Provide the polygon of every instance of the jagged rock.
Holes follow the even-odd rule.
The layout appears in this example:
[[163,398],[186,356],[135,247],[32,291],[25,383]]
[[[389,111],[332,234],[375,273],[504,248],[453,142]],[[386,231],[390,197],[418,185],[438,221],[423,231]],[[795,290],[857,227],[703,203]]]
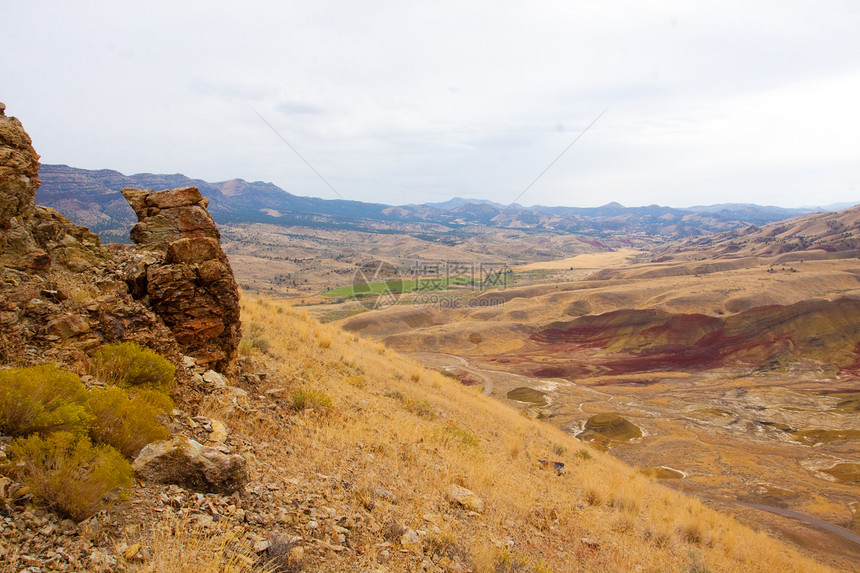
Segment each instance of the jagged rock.
[[482,513],[485,508],[485,502],[472,491],[452,483],[448,489],[447,496],[449,501],[453,504],[458,505],[467,510]]
[[222,443],[228,438],[228,430],[226,424],[216,419],[211,419],[210,422],[211,429],[208,438],[209,441],[215,443]]
[[0,113],[0,362],[22,364],[50,361],[61,363],[73,368],[86,362],[85,352],[103,343],[133,340],[169,356],[176,353],[176,343],[172,334],[150,309],[130,296],[121,268],[129,265],[129,253],[124,246],[103,247],[98,237],[87,229],[76,225],[53,209],[35,205],[34,198],[38,185],[39,158],[20,122],[15,118],[6,117],[4,105]]
[[229,494],[241,489],[248,480],[247,462],[241,455],[225,454],[213,448],[205,446],[182,435],[178,435],[171,439],[152,443],[146,446],[134,461],[133,468],[138,478],[148,481],[160,483],[176,484],[186,488],[205,492]]
[[220,234],[206,208],[209,203],[194,186],[160,191],[127,188],[122,192],[140,219],[131,232],[131,238],[138,245],[150,251],[149,256],[128,269],[127,280],[135,297],[148,296],[153,308],[174,334],[183,351],[196,359],[198,364],[226,371],[231,368],[241,336],[239,318],[238,288],[228,261],[219,243]]
[[405,550],[415,553],[422,553],[423,545],[421,539],[416,531],[410,528],[407,528],[400,538],[401,547]]
[[40,165],[39,158],[32,145],[32,141],[19,120],[5,115],[5,105],[0,102],[0,229],[9,229],[13,224],[12,218],[17,219],[16,223],[20,224],[31,215],[35,206],[35,193],[41,183],[37,176]]
[[208,370],[202,375],[202,379],[207,383],[211,385],[216,388],[223,388],[228,385],[228,381],[224,376],[213,370]]
[[137,215],[139,220],[130,233],[132,241],[138,244],[166,250],[171,242],[181,239],[207,237],[218,240],[220,236],[215,224],[207,210],[208,200],[204,198],[196,187],[185,187],[160,191],[126,188],[121,191]]

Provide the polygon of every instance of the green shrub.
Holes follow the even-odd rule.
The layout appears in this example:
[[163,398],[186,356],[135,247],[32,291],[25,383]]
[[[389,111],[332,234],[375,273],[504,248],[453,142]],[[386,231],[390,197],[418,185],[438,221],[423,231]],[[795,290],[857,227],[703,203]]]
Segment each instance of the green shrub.
[[106,507],[106,497],[117,489],[121,494],[133,484],[132,468],[117,450],[105,445],[93,446],[88,439],[68,432],[55,432],[45,437],[37,434],[26,438],[19,438],[10,443],[9,450],[16,470],[36,501],[53,509],[63,516],[80,522]]
[[150,390],[145,396],[138,395],[131,398],[123,389],[116,387],[109,387],[104,389],[92,389],[88,396],[87,408],[95,419],[89,433],[94,442],[110,445],[118,450],[124,456],[129,459],[136,457],[143,447],[154,441],[166,439],[169,432],[157,421],[157,416],[164,410],[148,400],[152,398],[151,394],[161,394]]
[[173,385],[175,373],[175,367],[162,356],[133,342],[106,345],[96,350],[92,357],[93,374],[102,381],[123,387],[138,387],[151,389],[169,393]]
[[0,433],[12,436],[24,436],[32,433],[58,431],[84,432],[91,421],[82,404],[86,401],[86,389],[77,375],[52,365],[10,369],[0,371]]
[[294,409],[301,411],[309,408],[320,409],[330,408],[332,404],[331,399],[326,393],[316,389],[311,389],[304,388],[293,391],[292,400]]

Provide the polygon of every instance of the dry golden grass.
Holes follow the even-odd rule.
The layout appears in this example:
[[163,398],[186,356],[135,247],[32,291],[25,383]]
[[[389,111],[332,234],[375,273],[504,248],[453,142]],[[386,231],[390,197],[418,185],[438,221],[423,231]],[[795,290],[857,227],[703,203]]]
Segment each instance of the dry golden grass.
[[162,521],[154,528],[139,536],[130,539],[132,545],[139,543],[148,549],[149,555],[146,563],[130,567],[131,571],[150,572],[159,571],[175,573],[189,571],[200,573],[242,573],[259,572],[268,573],[274,571],[272,567],[260,566],[253,549],[234,532],[226,528],[204,529],[197,527],[187,519],[168,518]]
[[[269,373],[258,394],[289,396],[298,389],[312,389],[331,397],[331,407],[294,411],[285,422],[273,408],[261,407],[247,413],[224,407],[212,398],[202,405],[203,413],[222,420],[250,442],[270,445],[257,447],[250,465],[253,479],[293,487],[284,476],[337,475],[352,484],[345,495],[351,511],[367,513],[383,527],[352,532],[351,551],[330,554],[305,563],[305,571],[408,570],[420,564],[410,553],[396,550],[401,528],[428,529],[426,515],[438,522],[440,531],[424,539],[425,554],[448,555],[476,573],[507,571],[678,571],[706,566],[710,571],[811,571],[828,570],[774,539],[753,531],[683,495],[663,487],[611,457],[587,447],[558,428],[531,419],[501,403],[371,341],[313,321],[304,312],[261,298],[243,297],[243,325],[272,341],[267,353],[249,347],[250,358]],[[483,514],[470,515],[446,501],[446,492],[451,483],[473,490],[487,505]],[[561,476],[538,460],[562,461],[566,470]],[[180,540],[165,537],[161,542],[164,551],[179,547]],[[378,493],[381,488],[397,498],[396,504],[383,503]],[[395,552],[381,552],[380,543],[393,542]],[[182,565],[170,564],[153,571],[182,570]],[[289,444],[293,453],[285,453],[282,444]]]
[[561,270],[571,268],[607,268],[629,264],[630,260],[647,253],[644,251],[627,248],[623,248],[615,251],[582,254],[577,256],[563,259],[530,263],[515,267],[514,271],[549,270]]

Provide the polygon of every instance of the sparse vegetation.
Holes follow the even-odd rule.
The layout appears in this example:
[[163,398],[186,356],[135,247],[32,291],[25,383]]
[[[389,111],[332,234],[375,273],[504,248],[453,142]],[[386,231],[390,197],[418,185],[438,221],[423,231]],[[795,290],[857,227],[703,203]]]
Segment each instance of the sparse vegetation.
[[243,356],[251,356],[256,351],[264,354],[269,352],[271,345],[271,339],[262,334],[263,328],[258,322],[251,321],[243,330],[243,337],[239,344],[238,349],[239,354]]
[[[203,531],[166,514],[154,518],[154,525],[128,538],[142,541],[152,554],[143,567],[153,571],[348,570],[417,570],[424,558],[440,567],[494,573],[501,571],[545,572],[570,570],[572,558],[579,569],[600,572],[635,569],[680,571],[692,564],[704,564],[716,571],[814,570],[816,565],[772,539],[756,533],[682,495],[662,487],[605,454],[590,449],[559,429],[523,416],[515,410],[393,352],[378,353],[379,344],[333,330],[330,347],[322,348],[313,334],[320,326],[289,306],[280,314],[264,310],[252,296],[242,299],[246,320],[257,320],[272,343],[271,354],[253,356],[256,364],[270,373],[260,384],[253,412],[222,406],[215,395],[205,397],[200,413],[223,420],[240,440],[258,444],[248,464],[262,482],[278,484],[265,495],[286,509],[284,534],[303,536],[296,552],[291,537],[268,534],[268,549],[256,552],[242,537],[247,521],[234,531],[229,513]],[[483,513],[471,514],[445,497],[452,483],[471,490],[487,506]],[[310,395],[316,392],[324,396],[326,415],[285,415],[283,408],[265,407],[264,396],[274,396],[296,411],[318,409]],[[539,458],[565,463],[566,473],[551,472]],[[691,536],[688,522],[699,523],[699,536]],[[422,532],[409,550],[409,532]],[[692,547],[702,555],[695,562],[686,551]],[[306,519],[318,520],[321,527],[309,530]],[[416,415],[428,404],[435,416]],[[336,548],[339,530],[348,540]],[[413,370],[420,370],[419,381],[410,380]]]
[[108,494],[121,494],[132,485],[132,472],[130,464],[113,448],[103,445],[92,445],[88,438],[62,431],[52,433],[44,437],[38,434],[25,438],[19,438],[12,442],[9,449],[14,465],[14,471],[28,488],[37,501],[63,515],[79,522],[104,508]]
[[292,405],[295,410],[300,411],[308,409],[322,410],[331,408],[332,404],[331,397],[321,390],[313,388],[300,388],[292,392]]
[[174,383],[175,367],[162,356],[151,350],[142,347],[134,342],[125,342],[118,344],[110,344],[101,347],[92,354],[92,371],[93,375],[104,382],[123,387],[149,388],[166,393],[170,392]]
[[[602,453],[594,451],[561,430],[527,417],[440,373],[424,369],[394,352],[378,353],[379,344],[333,329],[330,347],[322,348],[314,335],[321,327],[298,310],[287,307],[281,315],[264,312],[251,296],[243,299],[245,319],[259,321],[274,353],[287,359],[263,358],[272,372],[269,381],[282,380],[290,393],[315,389],[329,395],[334,416],[302,417],[302,425],[263,426],[238,414],[226,419],[230,426],[271,443],[289,443],[296,453],[283,458],[274,453],[265,461],[292,471],[340,474],[353,485],[341,492],[381,524],[378,535],[367,539],[367,567],[382,566],[390,570],[408,570],[410,554],[397,549],[407,528],[429,531],[422,541],[424,555],[444,555],[475,571],[560,571],[569,569],[570,539],[591,538],[599,549],[584,546],[576,550],[577,565],[592,572],[628,569],[680,570],[690,563],[684,547],[695,547],[713,570],[764,570],[753,563],[780,563],[783,569],[799,571],[811,566],[799,556],[784,557],[787,548],[678,493],[662,488],[645,476]],[[450,512],[443,493],[452,482],[467,488],[486,501],[488,509],[480,528],[468,527]],[[566,474],[540,469],[539,458],[565,463]],[[344,554],[327,557],[330,570],[350,568]],[[377,543],[391,543],[390,556],[380,558]],[[422,516],[432,517],[441,530],[435,533]],[[360,367],[363,384],[351,380]],[[435,416],[421,415],[429,404]],[[738,535],[751,542],[737,543]],[[514,546],[503,545],[509,537]]]

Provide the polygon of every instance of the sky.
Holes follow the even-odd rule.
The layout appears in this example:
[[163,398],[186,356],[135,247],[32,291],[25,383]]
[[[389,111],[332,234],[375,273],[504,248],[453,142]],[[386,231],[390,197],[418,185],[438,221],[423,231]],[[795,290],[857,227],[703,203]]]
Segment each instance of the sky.
[[62,2],[3,0],[3,49],[0,55],[0,101],[23,122],[44,162],[132,173],[179,173],[209,181],[240,179],[271,182],[296,195],[398,204],[444,201],[455,196],[527,205],[597,206],[614,201],[630,206],[657,204],[678,207],[733,202],[799,207],[860,200],[860,3],[853,1],[545,1],[517,2],[424,1],[140,2]]

